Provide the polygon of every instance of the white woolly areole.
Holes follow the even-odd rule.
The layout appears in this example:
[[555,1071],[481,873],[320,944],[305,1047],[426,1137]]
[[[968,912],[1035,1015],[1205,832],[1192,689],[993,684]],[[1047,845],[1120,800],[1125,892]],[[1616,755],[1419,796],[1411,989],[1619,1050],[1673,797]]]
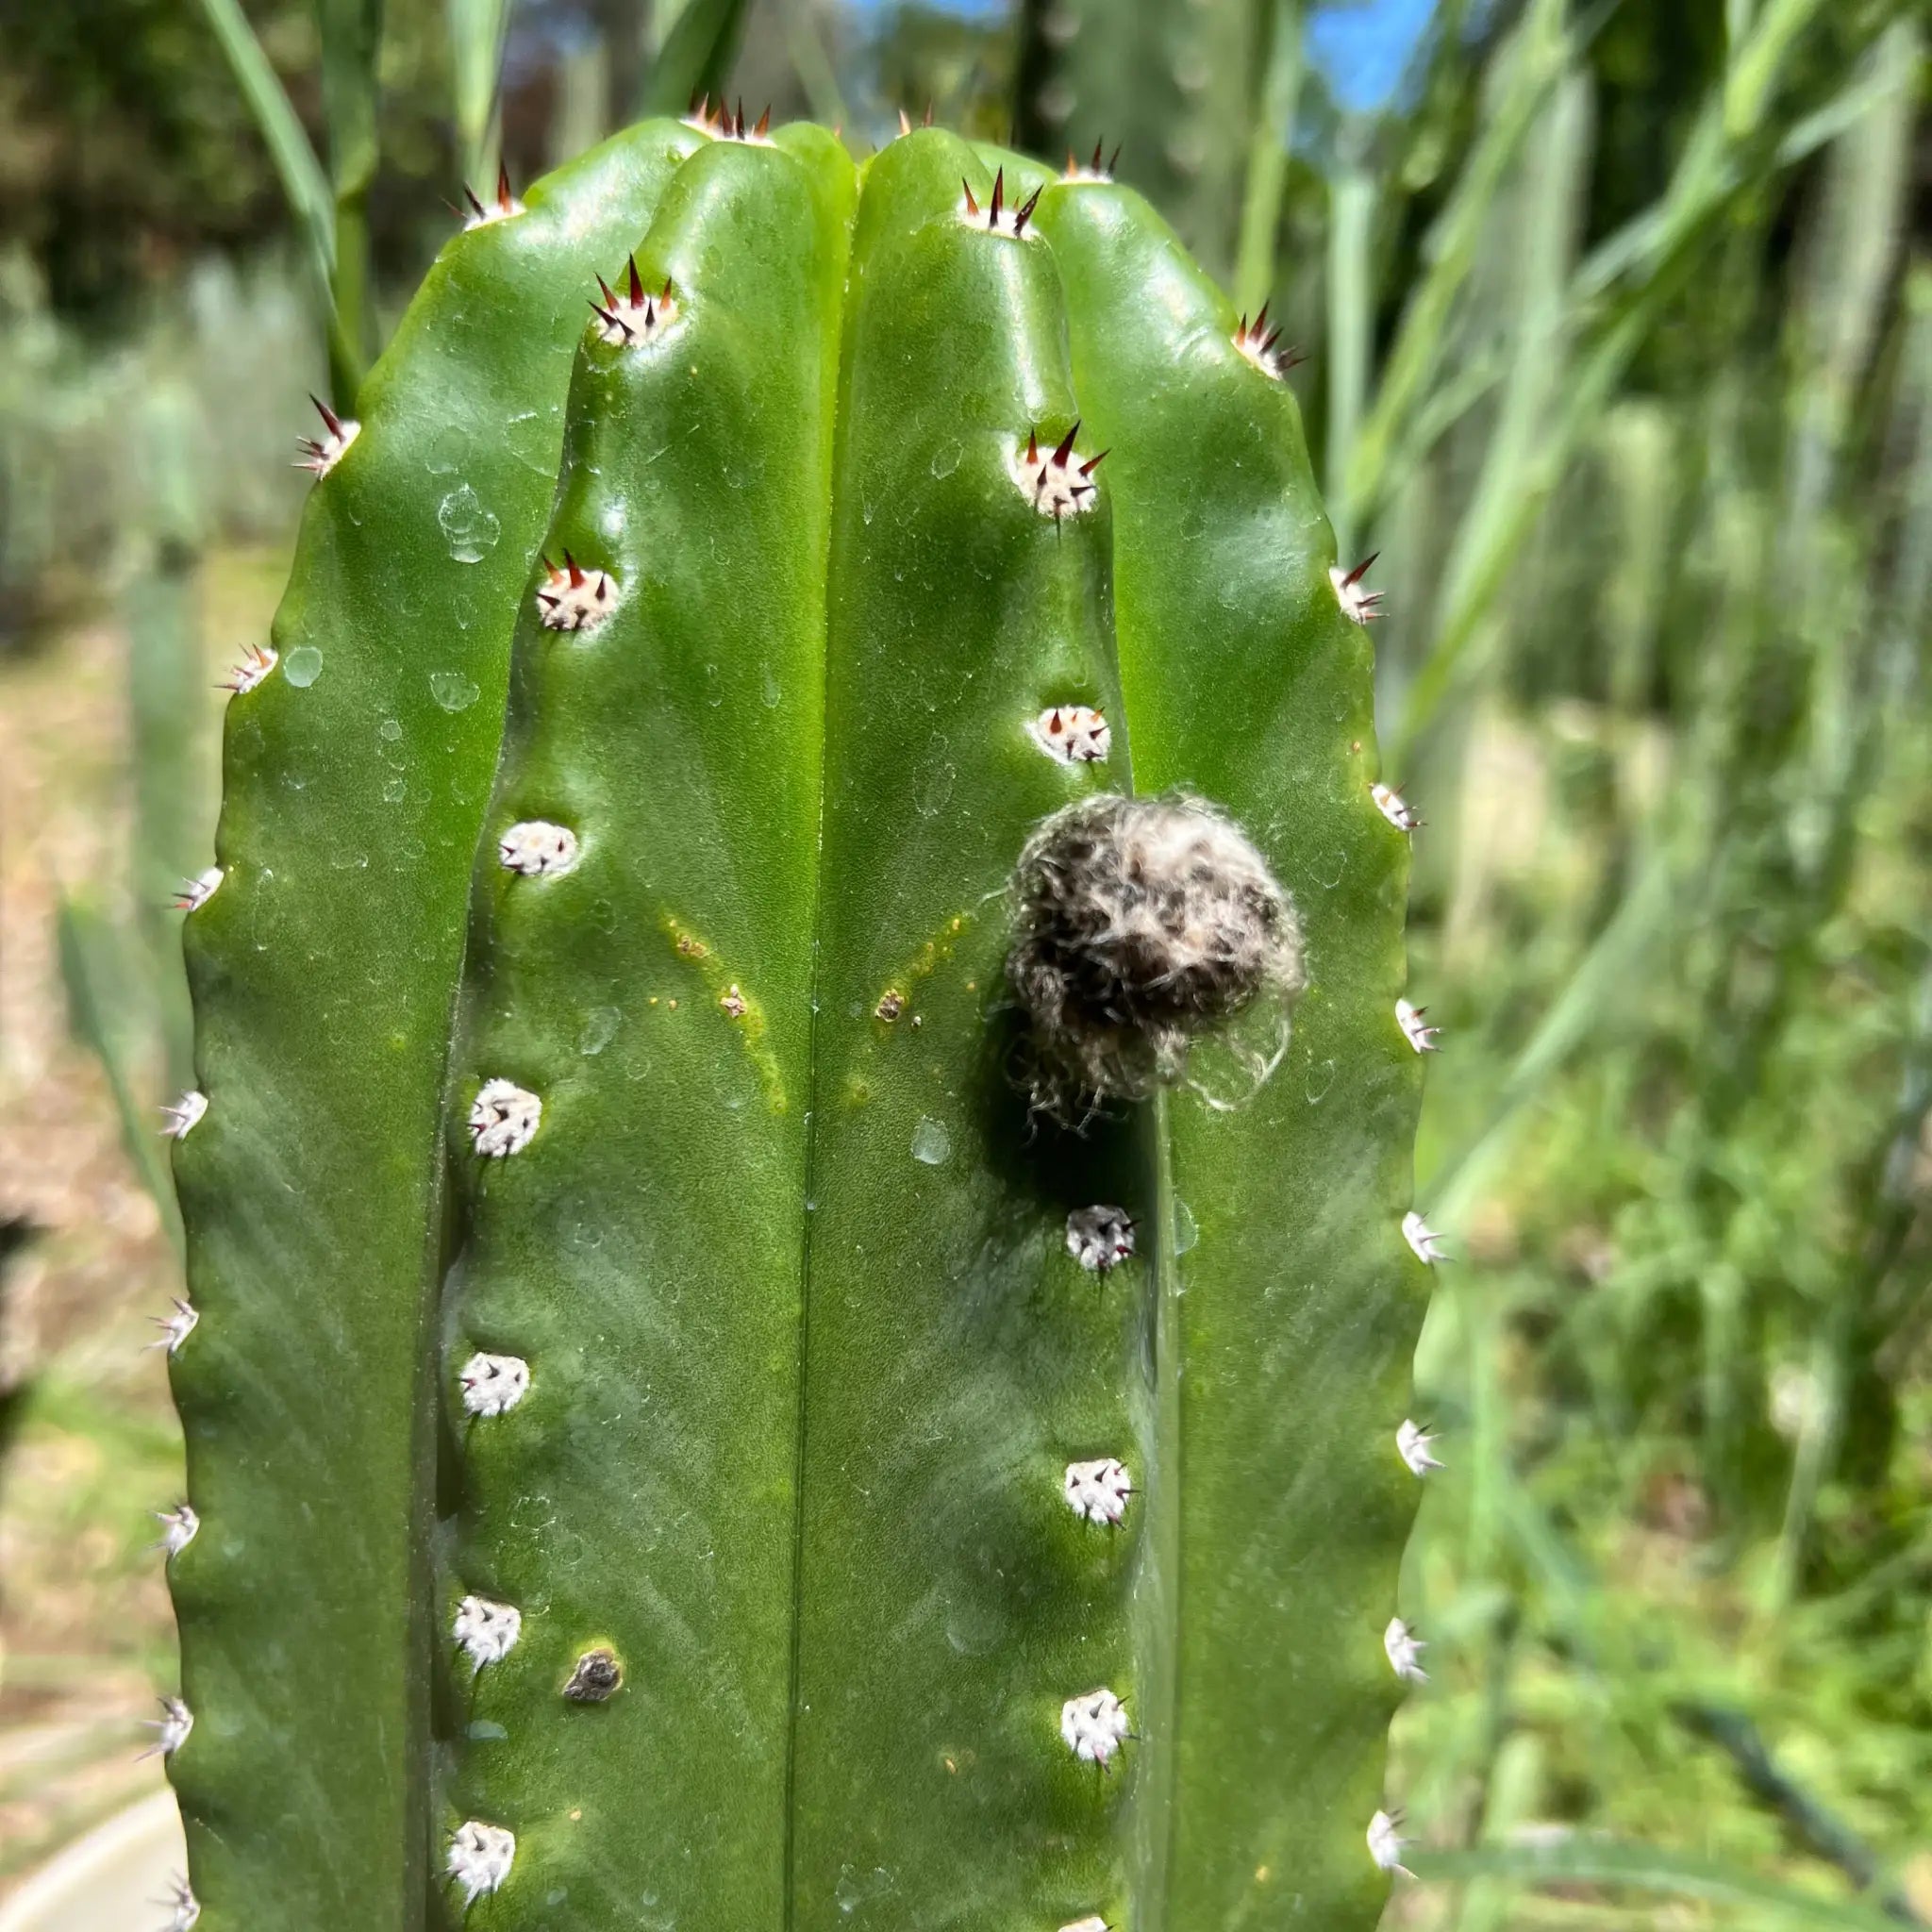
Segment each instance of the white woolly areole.
[[1098,1914],[1092,1914],[1060,1927],[1058,1932],[1111,1932],[1107,1921]]
[[528,1389],[530,1376],[527,1363],[522,1357],[478,1352],[471,1357],[459,1373],[465,1410],[480,1417],[498,1417],[517,1406]]
[[175,1696],[166,1696],[159,1699],[163,1715],[160,1719],[143,1721],[156,1734],[155,1742],[143,1756],[172,1756],[186,1740],[192,1729],[194,1720],[185,1701]]
[[359,435],[360,423],[338,417],[319,405],[324,416],[325,431],[323,437],[299,439],[299,446],[305,454],[295,466],[307,470],[319,481],[332,471]]
[[174,905],[176,909],[192,912],[207,903],[223,882],[224,873],[220,867],[210,867],[192,879],[184,879],[175,892]]
[[1407,1683],[1421,1684],[1428,1682],[1427,1674],[1422,1667],[1420,1657],[1426,1645],[1400,1617],[1391,1619],[1384,1632],[1384,1645],[1391,1666],[1397,1677]]
[[1415,1875],[1401,1862],[1401,1854],[1407,1841],[1399,1836],[1400,1813],[1392,1815],[1378,1809],[1372,1818],[1366,1835],[1366,1841],[1371,1857],[1378,1868],[1386,1872],[1401,1872],[1409,1876]]
[[1066,1249],[1085,1271],[1105,1273],[1135,1253],[1134,1223],[1123,1208],[1107,1205],[1095,1205],[1070,1212],[1066,1225]]
[[522,1151],[535,1136],[541,1120],[541,1103],[538,1096],[507,1079],[493,1078],[484,1083],[474,1101],[469,1117],[469,1126],[476,1152],[486,1158],[502,1158]]
[[1442,1237],[1440,1232],[1430,1228],[1418,1211],[1411,1210],[1403,1217],[1402,1231],[1412,1250],[1423,1262],[1432,1264],[1446,1257],[1446,1251],[1441,1247]]
[[479,1896],[496,1892],[509,1876],[515,1855],[515,1836],[508,1829],[470,1819],[458,1827],[451,1839],[446,1859],[447,1875],[463,1889],[466,1908]]
[[656,344],[675,322],[681,309],[667,282],[658,293],[645,292],[633,266],[629,281],[619,291],[603,285],[604,302],[597,307],[596,335],[609,346],[641,348]]
[[469,1594],[461,1599],[452,1627],[453,1638],[470,1657],[475,1671],[502,1660],[515,1647],[521,1633],[521,1611],[515,1607]]
[[199,1314],[191,1303],[177,1296],[172,1297],[173,1308],[169,1315],[150,1318],[163,1332],[149,1347],[165,1349],[171,1356],[176,1352],[198,1324]]
[[158,1545],[170,1557],[178,1554],[192,1541],[200,1527],[198,1514],[186,1501],[172,1509],[152,1512],[164,1530]]
[[1417,813],[1406,803],[1398,792],[1390,787],[1377,783],[1371,787],[1372,799],[1388,821],[1405,833],[1412,833],[1424,823]]
[[171,1879],[168,1896],[157,1902],[170,1907],[173,1913],[166,1932],[191,1932],[197,1923],[201,1912],[200,1905],[186,1877],[175,1876]]
[[1363,578],[1376,558],[1373,555],[1346,573],[1338,566],[1331,567],[1328,575],[1342,613],[1350,621],[1359,625],[1365,625],[1385,614],[1380,608],[1385,592],[1366,589]]
[[1441,1028],[1424,1024],[1425,1008],[1417,1008],[1406,999],[1397,999],[1394,1010],[1398,1024],[1406,1040],[1417,1054],[1437,1051]]
[[1106,1767],[1128,1735],[1128,1719],[1122,1703],[1110,1690],[1101,1689],[1066,1700],[1062,1707],[1060,1725],[1061,1737],[1077,1758]]
[[177,1141],[185,1139],[206,1114],[208,1105],[208,1097],[197,1090],[183,1093],[178,1100],[161,1108],[164,1122],[161,1131],[167,1137]]
[[1411,1420],[1405,1419],[1396,1432],[1396,1441],[1399,1454],[1409,1470],[1420,1478],[1432,1470],[1441,1470],[1446,1466],[1432,1455],[1431,1449],[1438,1437]]
[[1078,425],[1077,422],[1057,446],[1042,449],[1036,435],[1031,434],[1024,445],[1016,442],[1008,463],[1016,485],[1041,515],[1055,518],[1084,513],[1097,504],[1097,487],[1090,478],[1106,452],[1084,459],[1073,446]]
[[221,687],[237,695],[250,691],[257,688],[275,668],[278,660],[278,654],[272,648],[265,646],[248,646],[241,661],[230,669]]
[[1043,189],[1036,189],[1031,196],[1023,203],[1008,205],[1002,167],[996,174],[989,199],[982,204],[968,183],[962,181],[962,199],[958,207],[959,218],[971,227],[1023,240]]
[[1106,761],[1110,750],[1111,730],[1102,711],[1086,706],[1055,707],[1041,712],[1028,728],[1036,743],[1046,755],[1068,764]]
[[504,868],[526,876],[557,875],[572,871],[578,858],[578,841],[573,830],[545,821],[528,821],[511,824],[499,841],[499,859]]
[[1270,379],[1278,382],[1285,380],[1287,371],[1303,359],[1291,348],[1283,352],[1278,346],[1284,330],[1278,325],[1270,326],[1265,302],[1252,325],[1243,314],[1231,340],[1241,355]]
[[1064,1476],[1064,1496],[1076,1517],[1096,1524],[1116,1525],[1123,1520],[1133,1489],[1128,1470],[1117,1459],[1110,1457],[1067,1464]]
[[535,593],[541,622],[546,627],[566,632],[589,632],[602,624],[618,602],[616,580],[602,570],[585,570],[567,555],[564,569],[546,564],[546,583]]

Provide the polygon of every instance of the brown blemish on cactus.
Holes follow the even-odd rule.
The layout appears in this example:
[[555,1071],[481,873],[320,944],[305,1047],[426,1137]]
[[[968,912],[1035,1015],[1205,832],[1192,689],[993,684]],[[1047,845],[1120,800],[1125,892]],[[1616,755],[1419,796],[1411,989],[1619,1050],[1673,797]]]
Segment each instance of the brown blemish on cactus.
[[359,434],[360,424],[340,416],[319,398],[311,394],[310,400],[324,422],[325,437],[298,439],[298,445],[305,453],[294,466],[311,472],[318,481],[334,468]]
[[1022,240],[1043,191],[1038,188],[1024,203],[1010,208],[1006,208],[1003,166],[996,174],[989,201],[983,210],[969,183],[962,178],[963,201],[962,217],[970,225]]
[[614,1650],[607,1646],[597,1646],[585,1651],[577,1658],[570,1677],[562,1688],[562,1696],[571,1702],[582,1704],[600,1704],[608,1701],[623,1687],[624,1677],[622,1663]]
[[525,213],[525,209],[512,193],[507,163],[499,167],[495,195],[491,203],[484,204],[465,182],[463,192],[469,211],[463,221],[463,232],[469,232]]
[[1008,466],[1016,484],[1039,512],[1058,522],[1063,515],[1084,513],[1097,503],[1097,487],[1090,479],[1108,452],[1105,451],[1085,459],[1078,458],[1074,446],[1081,424],[1076,419],[1058,445],[1042,453],[1037,430],[1030,430],[1024,448],[1016,446]]
[[880,997],[874,1010],[876,1019],[889,1024],[896,1021],[904,1011],[907,1004],[906,995],[895,988],[889,988]]
[[[890,1026],[907,1013],[912,1003],[919,985],[954,958],[959,939],[971,922],[968,913],[952,915],[937,933],[928,938],[884,987],[873,1008],[873,1017]],[[915,1014],[911,1024],[916,1028],[920,1023]]]
[[[784,1114],[790,1105],[779,1064],[769,1043],[766,1017],[755,995],[746,992],[717,956],[715,948],[685,925],[675,915],[666,912],[660,921],[675,958],[695,967],[705,981],[709,1000],[730,1022],[752,1064],[773,1114]],[[666,1010],[675,1009],[679,1003],[675,997],[665,1000]]]

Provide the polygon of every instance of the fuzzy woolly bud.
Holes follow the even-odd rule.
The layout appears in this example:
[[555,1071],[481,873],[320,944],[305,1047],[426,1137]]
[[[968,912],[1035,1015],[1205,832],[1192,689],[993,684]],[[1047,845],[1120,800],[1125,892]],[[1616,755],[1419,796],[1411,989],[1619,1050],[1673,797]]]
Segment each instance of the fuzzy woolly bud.
[[1411,1249],[1422,1261],[1430,1265],[1448,1257],[1441,1244],[1442,1237],[1439,1231],[1431,1229],[1419,1212],[1411,1210],[1403,1217],[1402,1231]]
[[177,1555],[192,1541],[199,1529],[198,1513],[185,1501],[172,1509],[151,1512],[163,1528],[163,1535],[153,1547],[159,1548],[170,1557]]
[[192,879],[184,878],[175,892],[173,903],[175,909],[192,913],[207,903],[222,884],[225,875],[222,868],[210,867]]
[[468,1594],[459,1601],[451,1634],[472,1661],[473,1674],[506,1657],[518,1642],[521,1632],[521,1612],[516,1607]]
[[169,1315],[149,1318],[163,1333],[147,1347],[164,1349],[171,1356],[176,1353],[198,1324],[199,1314],[191,1303],[179,1297],[170,1297],[174,1307]]
[[1111,730],[1103,713],[1095,708],[1076,707],[1056,707],[1041,712],[1027,729],[1037,744],[1046,755],[1068,764],[1106,761],[1110,750]]
[[472,1356],[458,1374],[464,1407],[470,1414],[489,1418],[500,1416],[518,1405],[527,1391],[530,1378],[528,1365],[521,1357],[478,1353]]
[[501,837],[498,847],[500,863],[507,869],[525,876],[548,876],[565,874],[574,868],[578,858],[578,841],[573,830],[541,820],[513,824]]
[[543,558],[547,580],[535,595],[543,626],[564,632],[589,632],[602,624],[618,602],[616,580],[602,570],[584,570],[566,550],[562,569]]
[[1111,1690],[1101,1689],[1066,1700],[1062,1707],[1060,1729],[1063,1740],[1078,1759],[1107,1767],[1129,1733],[1126,1710]]
[[1405,1682],[1417,1685],[1428,1682],[1427,1674],[1421,1666],[1421,1654],[1427,1646],[1400,1617],[1391,1619],[1384,1632],[1384,1647],[1391,1668],[1398,1678]]
[[1366,589],[1362,579],[1376,559],[1377,552],[1345,573],[1338,565],[1330,568],[1328,576],[1343,616],[1358,625],[1366,625],[1385,614],[1380,608],[1385,592]]
[[534,1137],[541,1121],[541,1103],[538,1096],[507,1079],[493,1078],[484,1083],[473,1103],[468,1123],[476,1153],[486,1158],[502,1158],[523,1151]]
[[1074,1514],[1086,1522],[1111,1526],[1122,1523],[1133,1489],[1129,1473],[1120,1461],[1111,1457],[1067,1464],[1064,1476],[1064,1497]]
[[208,1097],[200,1091],[191,1090],[181,1095],[178,1100],[161,1108],[164,1122],[161,1131],[165,1137],[178,1141],[184,1140],[206,1114],[208,1105]]
[[186,1877],[176,1876],[170,1880],[169,1894],[158,1902],[169,1907],[172,1915],[165,1932],[191,1932],[199,1921],[201,1907]]
[[184,1700],[175,1696],[166,1696],[159,1699],[163,1715],[160,1719],[142,1722],[157,1734],[154,1743],[142,1757],[162,1756],[170,1757],[181,1747],[192,1730],[194,1719]]
[[1445,1465],[1432,1455],[1432,1445],[1439,1438],[1411,1420],[1405,1419],[1396,1432],[1397,1449],[1404,1462],[1415,1476],[1424,1477],[1429,1471],[1444,1469]]
[[1371,787],[1372,799],[1386,819],[1404,833],[1411,833],[1421,826],[1424,821],[1394,789],[1377,782]]
[[1401,1861],[1401,1854],[1408,1841],[1398,1835],[1402,1813],[1391,1814],[1379,1809],[1373,1816],[1366,1834],[1366,1840],[1371,1857],[1378,1868],[1385,1872],[1400,1872],[1411,1878],[1415,1875]]
[[446,1874],[463,1890],[466,1909],[479,1896],[496,1892],[509,1876],[515,1855],[515,1837],[509,1830],[471,1819],[458,1826],[452,1836],[446,1857]]
[[1077,420],[1056,446],[1042,450],[1037,432],[1030,432],[1024,448],[1016,443],[1008,467],[1016,484],[1041,515],[1059,520],[1066,515],[1078,515],[1093,508],[1098,501],[1097,487],[1091,480],[1092,474],[1105,458],[1106,450],[1083,459],[1074,447],[1080,425]]
[[1067,1218],[1065,1241],[1068,1252],[1085,1271],[1104,1274],[1135,1253],[1135,1224],[1122,1208],[1097,1205],[1072,1211]]
[[592,305],[598,316],[597,334],[603,342],[617,347],[644,347],[656,342],[675,323],[680,310],[668,277],[658,293],[646,293],[634,256],[629,261],[627,276],[617,291],[598,278],[602,301]]
[[1437,1051],[1441,1028],[1425,1024],[1424,1017],[1427,1009],[1414,1006],[1406,999],[1398,999],[1394,1010],[1398,1024],[1406,1040],[1417,1054]]
[[1183,1074],[1191,1043],[1268,993],[1290,1002],[1304,985],[1300,931],[1291,901],[1245,834],[1211,806],[1187,795],[1133,798],[1102,792],[1068,806],[1042,823],[1020,855],[1011,890],[1015,934],[1007,967],[1008,982],[1029,1024],[1027,1075],[1035,1107],[1061,1118],[1074,1117],[1108,1098],[1138,1099]]
[[241,662],[232,667],[219,687],[238,695],[253,691],[269,675],[278,661],[278,654],[272,648],[265,646],[248,646]]

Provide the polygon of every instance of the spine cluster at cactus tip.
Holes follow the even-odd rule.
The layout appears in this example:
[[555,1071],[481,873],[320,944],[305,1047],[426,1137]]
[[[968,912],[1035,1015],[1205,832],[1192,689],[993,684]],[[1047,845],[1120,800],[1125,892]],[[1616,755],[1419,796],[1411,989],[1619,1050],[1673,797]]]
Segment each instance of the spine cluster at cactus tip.
[[1413,1116],[1436,1029],[1406,996],[1402,925],[1413,811],[1375,771],[1366,570],[1333,556],[1276,328],[1244,318],[1096,152],[1064,174],[921,126],[858,164],[832,134],[708,107],[623,133],[525,192],[475,195],[376,366],[302,446],[314,483],[274,632],[227,678],[224,804],[212,865],[179,891],[196,1017],[194,1086],[166,1114],[188,1241],[188,1292],[159,1327],[188,1446],[188,1495],[157,1513],[181,1630],[182,1681],[154,1724],[189,1834],[174,1924],[230,1932],[630,1931],[1373,1927],[1406,1846],[1383,1777],[1390,1714],[1428,1674],[1395,1586],[1434,1433],[1409,1418],[1409,1363],[1441,1241],[1410,1199]]

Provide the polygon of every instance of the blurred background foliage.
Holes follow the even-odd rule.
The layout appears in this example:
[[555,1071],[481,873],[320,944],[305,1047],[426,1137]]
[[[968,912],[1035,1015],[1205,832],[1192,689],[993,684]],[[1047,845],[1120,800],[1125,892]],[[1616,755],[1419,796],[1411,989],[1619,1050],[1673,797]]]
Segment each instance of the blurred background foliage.
[[[1418,1358],[1418,1405],[1441,1441],[1403,1591],[1433,1674],[1398,1719],[1391,1781],[1418,1843],[1391,1923],[1433,1927],[1932,1923],[1932,173],[1923,15],[1898,0],[0,0],[0,1247],[1,1881],[131,1789],[130,1724],[172,1640],[144,1512],[173,1500],[179,1451],[157,1361],[130,1344],[173,1285],[174,1214],[149,1124],[188,1053],[171,886],[209,860],[217,675],[267,624],[300,496],[286,458],[311,388],[342,401],[441,239],[464,181],[519,180],[698,84],[839,125],[861,153],[910,109],[1048,155],[1109,149],[1251,313],[1266,299],[1307,359],[1293,375],[1344,550],[1376,552],[1391,612],[1377,633],[1384,766],[1419,804],[1411,986],[1446,1035],[1428,1087],[1417,1197],[1454,1243]],[[1295,1065],[1312,1101],[1345,1071]]]

